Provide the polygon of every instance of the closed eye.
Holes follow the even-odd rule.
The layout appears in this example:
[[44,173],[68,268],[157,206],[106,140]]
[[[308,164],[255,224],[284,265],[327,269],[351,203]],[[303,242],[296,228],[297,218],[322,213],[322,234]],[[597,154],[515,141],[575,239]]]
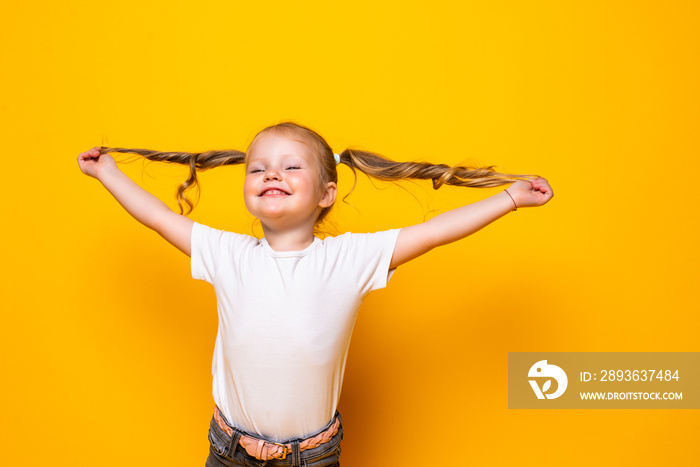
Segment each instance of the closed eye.
[[[252,169],[254,170],[250,170],[249,173],[253,173],[264,172],[264,169]],[[287,170],[294,170],[301,169],[301,167],[299,166],[291,166],[286,169]]]

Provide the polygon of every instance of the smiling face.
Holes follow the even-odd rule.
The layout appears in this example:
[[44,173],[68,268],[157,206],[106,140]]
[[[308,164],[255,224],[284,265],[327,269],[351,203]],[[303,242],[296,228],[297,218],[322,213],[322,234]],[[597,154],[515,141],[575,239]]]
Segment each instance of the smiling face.
[[329,204],[328,191],[321,184],[320,168],[318,162],[306,145],[298,141],[286,138],[273,133],[267,133],[259,137],[250,148],[247,154],[244,188],[244,198],[247,209],[260,220],[263,226],[277,229],[294,228],[300,225],[310,225],[312,230],[322,208],[330,205],[336,196],[334,192]]

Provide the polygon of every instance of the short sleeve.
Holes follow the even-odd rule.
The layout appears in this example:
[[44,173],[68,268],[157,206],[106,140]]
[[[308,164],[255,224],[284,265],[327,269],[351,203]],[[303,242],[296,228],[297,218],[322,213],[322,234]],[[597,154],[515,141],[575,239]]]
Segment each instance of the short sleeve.
[[191,237],[191,273],[193,278],[197,280],[202,280],[212,284],[222,260],[228,256],[226,240],[226,231],[212,228],[205,225],[194,222]]
[[359,234],[353,234],[353,250],[355,270],[363,294],[385,287],[396,269],[389,268],[400,229],[394,229],[375,233]]

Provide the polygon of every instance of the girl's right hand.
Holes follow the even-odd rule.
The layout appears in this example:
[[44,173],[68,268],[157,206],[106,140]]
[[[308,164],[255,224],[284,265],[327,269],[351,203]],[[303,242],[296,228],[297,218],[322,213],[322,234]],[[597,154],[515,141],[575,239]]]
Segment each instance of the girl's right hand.
[[94,178],[99,179],[99,176],[102,171],[109,168],[116,168],[117,166],[115,161],[111,155],[107,153],[103,154],[100,154],[100,147],[98,146],[80,154],[77,160],[80,168],[83,173]]
[[553,191],[547,180],[540,176],[529,179],[531,181],[519,180],[512,184],[508,189],[517,207],[535,207],[545,205],[553,196]]

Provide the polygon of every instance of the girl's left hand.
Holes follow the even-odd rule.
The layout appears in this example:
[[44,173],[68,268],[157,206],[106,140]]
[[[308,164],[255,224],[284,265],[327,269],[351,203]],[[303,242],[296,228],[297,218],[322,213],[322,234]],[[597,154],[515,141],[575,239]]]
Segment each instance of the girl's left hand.
[[532,207],[541,206],[547,203],[553,196],[553,191],[547,180],[542,177],[536,177],[529,181],[521,180],[516,181],[507,189],[518,207]]

